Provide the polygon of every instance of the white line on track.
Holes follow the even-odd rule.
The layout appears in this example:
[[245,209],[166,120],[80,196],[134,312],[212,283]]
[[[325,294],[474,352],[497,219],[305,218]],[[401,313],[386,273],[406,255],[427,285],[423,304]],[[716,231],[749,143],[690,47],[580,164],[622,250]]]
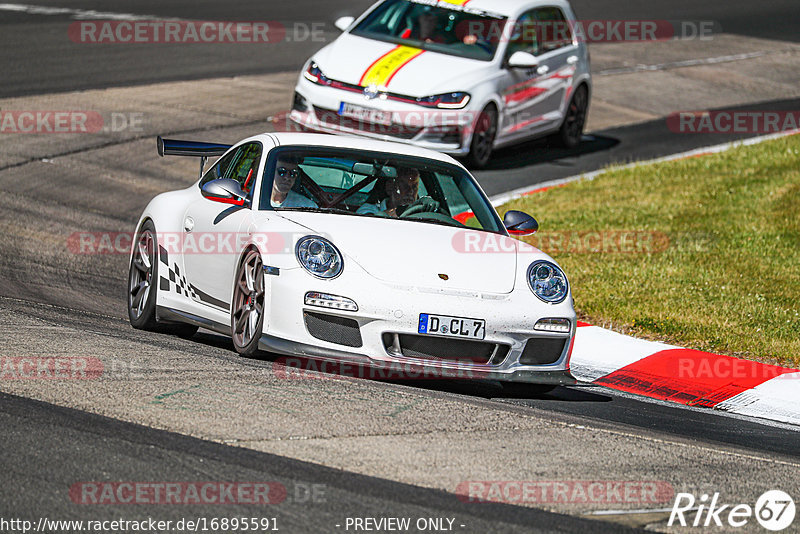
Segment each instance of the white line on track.
[[0,3],[0,11],[8,11],[24,13],[35,15],[55,16],[60,15],[66,15],[77,20],[108,20],[131,21],[143,20],[154,21],[176,21],[183,20],[178,18],[168,18],[149,15],[141,15],[126,13],[118,13],[57,7],[10,3]]
[[680,61],[649,65],[642,64],[626,67],[613,68],[602,70],[594,74],[596,76],[603,76],[624,74],[647,71],[660,71],[686,67],[724,63],[752,59],[780,52],[782,51],[758,51],[754,52],[705,58],[692,59]]
[[[660,508],[658,509],[646,509],[624,510],[600,510],[587,512],[586,515],[604,516],[605,515],[632,515],[656,513],[664,513],[671,512],[673,508]],[[686,511],[695,511],[699,508],[694,508]]]

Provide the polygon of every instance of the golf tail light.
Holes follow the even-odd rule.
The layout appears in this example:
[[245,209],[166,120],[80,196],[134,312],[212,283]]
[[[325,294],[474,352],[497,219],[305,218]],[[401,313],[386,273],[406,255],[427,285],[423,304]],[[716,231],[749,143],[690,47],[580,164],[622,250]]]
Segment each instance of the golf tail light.
[[569,333],[571,330],[571,324],[568,319],[558,318],[544,318],[546,319],[541,319],[534,325],[534,330],[541,331],[563,333]]
[[358,311],[358,306],[353,300],[345,297],[316,292],[308,292],[305,296],[305,304],[311,306],[348,311]]

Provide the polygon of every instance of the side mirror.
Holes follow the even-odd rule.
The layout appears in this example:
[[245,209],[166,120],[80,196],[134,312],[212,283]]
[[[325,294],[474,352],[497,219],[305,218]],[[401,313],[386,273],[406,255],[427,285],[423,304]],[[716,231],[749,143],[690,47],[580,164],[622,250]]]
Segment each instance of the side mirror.
[[351,16],[345,16],[341,17],[334,22],[334,26],[338,29],[343,32],[347,30],[351,26],[355,20],[355,18]]
[[245,204],[247,196],[242,189],[238,181],[231,179],[218,179],[207,182],[202,188],[201,192],[204,197],[210,200],[217,202],[242,206]]
[[511,210],[506,213],[504,217],[504,225],[511,236],[523,236],[530,235],[538,231],[539,225],[537,221],[531,216],[523,212]]
[[531,69],[538,67],[539,62],[535,56],[527,52],[519,51],[511,55],[508,61],[508,65],[510,68]]

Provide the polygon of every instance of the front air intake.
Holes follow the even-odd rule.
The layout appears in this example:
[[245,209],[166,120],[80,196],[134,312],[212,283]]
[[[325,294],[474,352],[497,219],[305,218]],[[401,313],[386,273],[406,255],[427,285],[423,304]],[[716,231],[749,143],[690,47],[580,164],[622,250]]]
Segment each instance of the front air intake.
[[306,327],[310,335],[317,339],[324,341],[350,347],[362,347],[363,343],[358,322],[352,319],[326,314],[310,312],[304,312],[304,318]]
[[565,347],[568,337],[543,337],[539,338],[530,338],[527,342],[519,361],[522,365],[547,365],[555,363],[560,359]]

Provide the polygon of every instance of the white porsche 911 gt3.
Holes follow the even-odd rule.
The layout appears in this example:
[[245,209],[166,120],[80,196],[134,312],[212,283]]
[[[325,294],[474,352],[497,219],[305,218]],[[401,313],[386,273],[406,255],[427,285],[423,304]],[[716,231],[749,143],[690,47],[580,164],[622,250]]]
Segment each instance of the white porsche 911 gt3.
[[575,16],[566,0],[381,0],[357,19],[345,16],[335,22],[344,34],[315,54],[305,65],[297,83],[290,120],[303,129],[405,142],[457,156],[467,156],[471,166],[485,167],[494,148],[553,133],[570,149],[580,142],[588,109],[591,86],[588,50],[575,29]]
[[502,221],[468,170],[446,155],[394,143],[312,134],[260,134],[232,146],[158,139],[159,154],[220,158],[189,188],[157,195],[146,207],[138,222],[130,260],[128,306],[130,322],[137,329],[166,330],[190,336],[201,326],[232,337],[236,351],[249,356],[260,348],[275,353],[375,366],[393,363],[407,366],[469,371],[470,377],[555,385],[575,383],[568,369],[576,321],[568,279],[551,257],[509,236],[532,234],[539,226],[531,216],[512,210]]

